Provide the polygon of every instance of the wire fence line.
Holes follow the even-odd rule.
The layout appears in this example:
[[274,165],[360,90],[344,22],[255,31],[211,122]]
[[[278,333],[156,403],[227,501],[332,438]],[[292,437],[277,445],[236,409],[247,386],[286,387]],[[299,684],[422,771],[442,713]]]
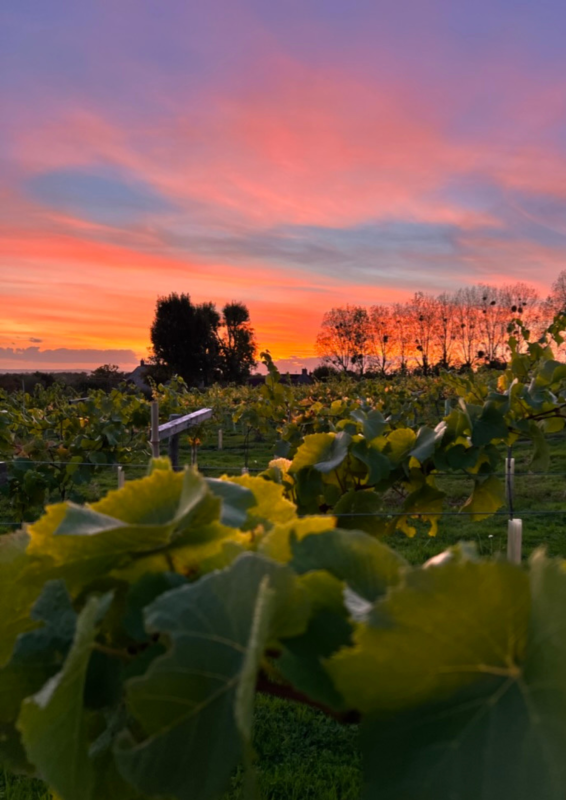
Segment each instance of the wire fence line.
[[[23,464],[65,466],[86,466],[98,469],[114,469],[118,467],[129,468],[147,468],[149,460],[144,462],[118,462],[106,463],[63,461],[35,460],[22,458],[20,459],[0,460],[0,464]],[[444,477],[452,479],[462,479],[467,480],[485,476],[506,477],[507,472],[474,473],[438,471],[435,470],[428,474],[434,477]],[[530,471],[513,472],[514,477],[566,477],[566,471]],[[198,469],[223,470],[237,468],[244,465],[210,465],[198,463]],[[247,470],[260,472],[268,469],[269,463],[262,467],[249,467]]]

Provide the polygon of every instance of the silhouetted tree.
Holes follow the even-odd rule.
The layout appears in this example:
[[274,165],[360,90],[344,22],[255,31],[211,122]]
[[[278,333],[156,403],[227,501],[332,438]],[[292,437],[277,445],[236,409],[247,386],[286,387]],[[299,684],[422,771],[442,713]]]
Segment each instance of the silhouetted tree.
[[158,297],[156,305],[155,318],[151,327],[152,357],[155,362],[168,365],[172,371],[180,375],[190,386],[207,385],[219,377],[219,356],[218,331],[220,324],[220,316],[212,303],[193,305],[188,294],[173,293],[166,297]]
[[324,314],[321,328],[316,341],[316,351],[322,358],[323,363],[330,365],[344,372],[351,371],[363,376],[371,347],[371,332],[368,312],[364,307],[348,305],[344,307],[334,308]]
[[254,334],[250,324],[249,313],[245,305],[241,303],[226,304],[221,316],[213,303],[192,304],[189,294],[173,293],[166,297],[159,297],[156,304],[155,318],[151,328],[151,338],[153,349],[152,361],[156,364],[168,366],[172,372],[179,374],[189,386],[205,386],[219,380],[240,382],[248,376],[254,364],[255,347]]
[[252,369],[255,365],[256,346],[253,329],[250,323],[249,311],[243,303],[233,302],[225,305],[222,311],[222,320],[221,324],[222,334],[220,341],[221,369],[223,380],[230,382],[240,383],[249,377]]

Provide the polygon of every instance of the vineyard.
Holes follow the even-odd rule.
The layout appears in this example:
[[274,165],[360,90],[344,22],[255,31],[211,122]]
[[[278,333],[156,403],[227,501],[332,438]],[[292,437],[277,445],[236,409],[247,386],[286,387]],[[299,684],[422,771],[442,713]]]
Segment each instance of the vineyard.
[[[404,800],[562,800],[566,795],[566,624],[560,603],[566,603],[566,573],[563,560],[566,388],[566,365],[555,358],[566,328],[566,317],[560,316],[534,341],[521,319],[509,326],[509,361],[504,371],[358,381],[345,378],[301,387],[290,386],[265,352],[265,385],[189,392],[181,380],[154,387],[153,405],[161,423],[208,408],[211,417],[181,433],[180,469],[173,469],[165,446],[152,457],[152,402],[126,388],[77,398],[60,387],[2,396],[0,418],[0,579],[3,591],[0,642],[0,761],[6,766],[5,791],[37,786],[9,776],[39,776],[60,800],[125,800],[245,797],[323,797]],[[290,729],[310,724],[296,709],[324,720],[326,737],[363,762],[362,780],[341,764],[345,777],[324,795],[267,786],[261,757],[279,729],[272,722],[274,712],[291,718]],[[507,559],[507,528],[523,523],[523,557]]]

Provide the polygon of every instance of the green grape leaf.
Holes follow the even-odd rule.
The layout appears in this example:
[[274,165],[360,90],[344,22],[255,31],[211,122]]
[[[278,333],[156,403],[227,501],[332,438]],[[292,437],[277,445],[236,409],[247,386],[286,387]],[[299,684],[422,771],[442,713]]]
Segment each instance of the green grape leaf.
[[359,625],[354,636],[355,646],[341,651],[327,662],[327,668],[348,705],[365,713],[386,714],[403,710],[434,699],[445,699],[458,690],[472,684],[486,673],[505,674],[524,658],[530,602],[527,576],[521,569],[506,563],[472,561],[463,558],[405,573],[405,581],[390,590],[385,598],[376,602],[366,624]]
[[0,666],[9,660],[18,635],[38,625],[30,616],[30,611],[43,586],[45,576],[29,573],[29,559],[26,553],[29,541],[28,535],[22,531],[14,534],[0,536],[0,584],[2,591],[0,605]]
[[388,457],[379,450],[377,446],[364,440],[360,440],[352,445],[351,450],[351,454],[360,461],[365,464],[368,470],[367,483],[371,486],[378,484],[382,481],[387,480],[393,467]]
[[358,491],[350,490],[342,496],[335,506],[333,510],[337,518],[337,523],[340,527],[348,529],[361,530],[373,535],[380,535],[386,533],[387,521],[386,516],[378,516],[382,509],[382,496],[371,490]]
[[505,421],[504,412],[491,401],[487,401],[483,407],[479,416],[471,418],[472,433],[472,444],[478,446],[486,445],[495,440],[502,439],[506,439],[509,434],[509,430]]
[[391,587],[397,584],[408,565],[404,558],[389,547],[364,533],[357,531],[347,531],[336,529],[312,536],[307,536],[300,541],[292,541],[293,559],[289,565],[300,574],[315,570],[325,570],[346,583],[358,594],[367,600],[373,602]]
[[488,517],[497,511],[505,503],[505,492],[503,482],[496,476],[492,475],[482,481],[475,482],[474,490],[471,496],[464,504],[460,510],[470,512],[472,521],[479,521]]
[[193,546],[224,535],[213,520],[219,518],[221,500],[212,496],[204,479],[191,469],[182,473],[156,469],[151,475],[140,480],[127,482],[122,489],[109,493],[107,497],[89,507],[83,507],[67,502],[48,507],[45,515],[29,528],[31,539],[27,554],[42,558],[49,557],[60,574],[73,586],[129,564],[134,556],[166,548],[177,537],[180,543],[186,530]]
[[49,581],[34,606],[30,615],[32,620],[46,623],[41,627],[20,635],[17,640],[12,657],[7,665],[0,670],[0,724],[16,720],[21,702],[28,696],[36,693],[52,675],[59,670],[73,639],[75,628],[76,616],[64,584],[60,581]]
[[201,800],[217,796],[226,785],[242,751],[249,747],[251,704],[259,658],[270,640],[301,635],[307,625],[309,610],[308,596],[291,570],[254,554],[244,554],[228,569],[205,577],[196,583],[180,587],[158,598],[146,611],[146,624],[149,629],[167,634],[173,644],[171,650],[153,662],[144,676],[130,680],[128,687],[128,706],[147,737],[141,740],[126,733],[119,739],[116,752],[118,766],[125,779],[144,792],[174,797],[183,800],[197,797]]
[[323,475],[313,467],[304,467],[294,474],[295,484],[295,488],[298,510],[303,514],[317,514],[320,510],[321,496],[325,495],[327,491],[335,491],[336,487],[324,483]]
[[[561,800],[566,796],[566,763],[563,756],[566,743],[566,624],[564,616],[556,611],[566,605],[566,574],[562,563],[548,561],[539,553],[531,565],[531,613],[522,590],[518,593],[502,583],[498,592],[499,603],[493,604],[493,619],[503,611],[508,620],[514,611],[517,623],[506,631],[495,632],[493,622],[484,628],[482,620],[471,617],[461,630],[459,638],[467,631],[470,651],[475,656],[468,668],[476,672],[474,681],[446,695],[435,686],[427,702],[409,708],[394,718],[373,717],[364,724],[362,734],[367,783],[366,798],[381,797],[393,800],[490,800],[509,798],[516,800]],[[498,644],[508,663],[483,659],[478,648],[472,648],[472,642],[479,630]],[[448,677],[457,666],[452,659],[437,674],[437,680]],[[524,631],[528,623],[528,638],[523,642]],[[442,633],[448,635],[448,627],[444,626]]]
[[88,800],[92,795],[95,779],[93,766],[88,753],[87,718],[83,705],[83,696],[88,666],[98,620],[107,611],[111,598],[110,594],[100,598],[91,597],[77,619],[76,632],[72,647],[60,673],[51,678],[38,693],[23,703],[17,725],[29,759],[38,769],[42,777],[60,796],[62,800]]
[[205,479],[194,470],[187,467],[183,472],[158,469],[140,480],[128,481],[122,488],[108,493],[104,499],[90,505],[91,510],[132,525],[157,526],[168,526],[171,530],[182,529],[190,525],[207,523],[219,519],[221,502],[219,498],[213,497]]
[[409,454],[415,446],[417,439],[416,434],[410,428],[403,428],[392,431],[388,436],[385,449],[385,453],[395,465],[400,464]]
[[351,413],[351,418],[357,422],[362,424],[364,437],[368,442],[379,436],[384,431],[388,424],[380,411],[376,409],[374,409],[366,413],[361,409],[357,409]]
[[329,708],[342,711],[345,707],[343,699],[334,686],[330,677],[324,667],[323,661],[341,648],[351,644],[352,626],[343,614],[330,609],[321,609],[310,621],[307,629],[304,634],[286,640],[282,655],[277,661],[277,668],[281,675],[299,691],[304,693],[311,699]]
[[566,364],[555,360],[547,360],[543,362],[542,367],[538,372],[536,379],[536,385],[548,386],[553,384],[558,381],[563,381],[566,377]]
[[229,480],[224,480],[209,478],[205,480],[209,488],[215,496],[220,497],[222,501],[222,507],[220,519],[221,523],[229,527],[240,528],[246,521],[249,509],[256,504],[256,498],[252,491]]
[[300,519],[293,520],[284,524],[274,526],[260,542],[258,546],[258,552],[280,563],[287,563],[292,559],[291,538],[300,540],[311,534],[318,534],[334,527],[336,518],[327,516],[311,516]]
[[125,630],[135,641],[146,642],[149,638],[145,628],[143,612],[155,599],[163,593],[186,583],[184,576],[170,572],[151,573],[147,572],[134,584],[129,588],[124,609],[123,624]]
[[283,523],[296,518],[296,510],[295,505],[284,497],[285,490],[283,486],[261,478],[248,475],[230,477],[230,482],[251,491],[255,499],[255,504],[248,509],[248,515],[245,523],[241,526],[241,530],[250,530],[259,525],[269,528],[275,523]]
[[550,447],[544,431],[536,422],[531,422],[529,428],[529,432],[534,445],[531,459],[529,464],[529,468],[534,471],[546,472],[550,464]]
[[289,469],[290,473],[295,473],[305,467],[314,467],[318,472],[328,473],[340,466],[346,457],[352,438],[348,433],[342,432],[337,434],[333,433],[317,433],[305,436],[303,442],[297,451]]
[[416,459],[422,464],[425,460],[431,457],[434,453],[437,441],[444,435],[445,426],[436,431],[424,426],[419,429],[415,443],[409,454]]
[[429,536],[435,536],[438,528],[438,523],[443,510],[443,503],[446,493],[427,482],[421,485],[407,496],[403,504],[403,510],[408,512],[408,515],[417,516],[430,524]]

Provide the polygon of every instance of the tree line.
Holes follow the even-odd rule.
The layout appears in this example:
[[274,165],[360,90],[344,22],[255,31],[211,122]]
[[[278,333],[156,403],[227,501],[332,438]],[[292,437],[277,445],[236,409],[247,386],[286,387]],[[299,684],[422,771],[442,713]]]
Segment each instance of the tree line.
[[507,357],[508,327],[515,320],[520,319],[534,335],[543,330],[557,313],[566,309],[566,269],[557,278],[548,297],[542,301],[534,287],[522,282],[498,287],[487,284],[479,284],[462,288],[453,293],[435,295],[418,292],[407,302],[390,305],[380,304],[369,307],[350,305],[334,308],[325,313],[316,342],[316,351],[325,366],[340,372],[362,375],[372,373],[383,375],[413,371],[423,374],[430,374],[440,369],[460,368],[469,369],[482,365],[496,367],[504,364]]

